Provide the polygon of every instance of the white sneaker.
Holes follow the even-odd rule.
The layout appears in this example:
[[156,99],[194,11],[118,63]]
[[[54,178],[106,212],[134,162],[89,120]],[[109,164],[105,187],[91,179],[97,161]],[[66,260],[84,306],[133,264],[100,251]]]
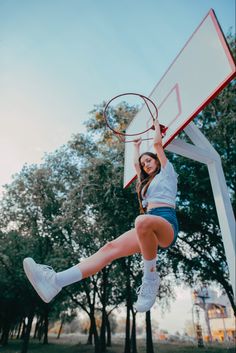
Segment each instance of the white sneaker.
[[142,285],[138,288],[137,292],[138,296],[138,299],[134,306],[135,308],[138,312],[146,312],[150,310],[153,305],[154,305],[159,288],[160,282],[160,278],[158,273],[156,273],[156,278],[152,280],[150,279],[142,278]]
[[44,265],[37,264],[32,258],[25,258],[23,261],[23,265],[25,273],[33,287],[44,302],[48,303],[60,292],[62,288],[57,285],[56,280],[56,273],[51,267]]

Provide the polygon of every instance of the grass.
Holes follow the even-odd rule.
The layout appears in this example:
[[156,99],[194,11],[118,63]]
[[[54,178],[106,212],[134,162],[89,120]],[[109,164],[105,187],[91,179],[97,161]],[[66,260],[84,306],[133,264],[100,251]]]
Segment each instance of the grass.
[[[29,346],[28,353],[94,353],[94,347],[88,346],[77,339],[76,343],[74,339],[70,339],[70,338],[57,340],[54,338],[50,337],[48,345],[44,345],[36,341],[31,340]],[[157,353],[236,353],[235,348],[231,345],[230,349],[225,345],[221,344],[209,346],[203,348],[199,348],[193,345],[181,344],[177,343],[163,343],[159,342],[154,344],[154,352]],[[20,353],[22,343],[19,341],[13,340],[12,339],[7,347],[0,347],[0,352],[7,353]],[[120,343],[116,343],[111,347],[107,349],[107,353],[124,353],[124,345]],[[138,353],[146,353],[145,342],[146,341],[142,340],[138,342]]]

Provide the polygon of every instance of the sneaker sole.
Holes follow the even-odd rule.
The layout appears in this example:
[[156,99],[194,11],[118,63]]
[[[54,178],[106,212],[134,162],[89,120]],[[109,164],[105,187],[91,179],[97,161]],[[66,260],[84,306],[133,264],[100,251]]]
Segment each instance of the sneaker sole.
[[149,306],[151,307],[145,308],[141,308],[135,305],[134,306],[135,310],[138,312],[142,313],[150,311],[151,309],[154,305],[156,300]]
[[27,258],[23,260],[23,267],[26,275],[31,284],[37,293],[40,297],[45,303],[49,303],[50,301],[50,299],[46,298],[42,293],[38,287],[38,285],[35,281],[34,279],[34,275],[32,271],[31,270],[32,267],[36,266],[36,265],[35,261],[31,258]]

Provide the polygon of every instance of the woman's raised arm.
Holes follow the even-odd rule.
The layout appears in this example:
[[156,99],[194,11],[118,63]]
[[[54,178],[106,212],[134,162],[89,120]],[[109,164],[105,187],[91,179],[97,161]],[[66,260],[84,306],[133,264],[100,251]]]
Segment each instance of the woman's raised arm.
[[139,178],[139,176],[141,171],[139,163],[140,150],[140,146],[142,142],[142,140],[140,137],[139,139],[134,141],[134,154],[133,158],[134,158],[133,160],[136,172]]
[[153,143],[155,151],[157,154],[157,155],[162,167],[166,167],[165,166],[167,162],[167,158],[164,151],[162,143],[162,139],[160,127],[158,119],[156,119],[154,123],[155,131]]

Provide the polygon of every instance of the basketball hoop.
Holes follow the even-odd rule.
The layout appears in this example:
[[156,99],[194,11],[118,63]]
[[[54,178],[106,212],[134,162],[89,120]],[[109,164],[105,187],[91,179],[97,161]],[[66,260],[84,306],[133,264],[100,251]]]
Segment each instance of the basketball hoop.
[[[120,141],[125,143],[137,141],[138,137],[131,140],[127,140],[126,137],[128,136],[132,137],[137,136],[139,136],[149,131],[150,130],[155,130],[154,125],[155,119],[159,118],[158,117],[158,110],[154,102],[149,98],[141,94],[135,93],[124,93],[116,96],[109,100],[104,109],[103,116],[105,120],[107,127],[117,136]],[[116,130],[112,125],[109,118],[109,108],[112,102],[118,98],[125,96],[137,96],[141,98],[146,106],[151,117],[151,124],[148,128],[143,131],[135,133],[128,133],[130,134],[120,131]],[[160,125],[160,128],[163,136],[166,129],[163,125]],[[151,110],[149,104],[151,105],[154,111],[154,113],[153,114]],[[142,140],[149,140],[152,138],[146,138]]]

